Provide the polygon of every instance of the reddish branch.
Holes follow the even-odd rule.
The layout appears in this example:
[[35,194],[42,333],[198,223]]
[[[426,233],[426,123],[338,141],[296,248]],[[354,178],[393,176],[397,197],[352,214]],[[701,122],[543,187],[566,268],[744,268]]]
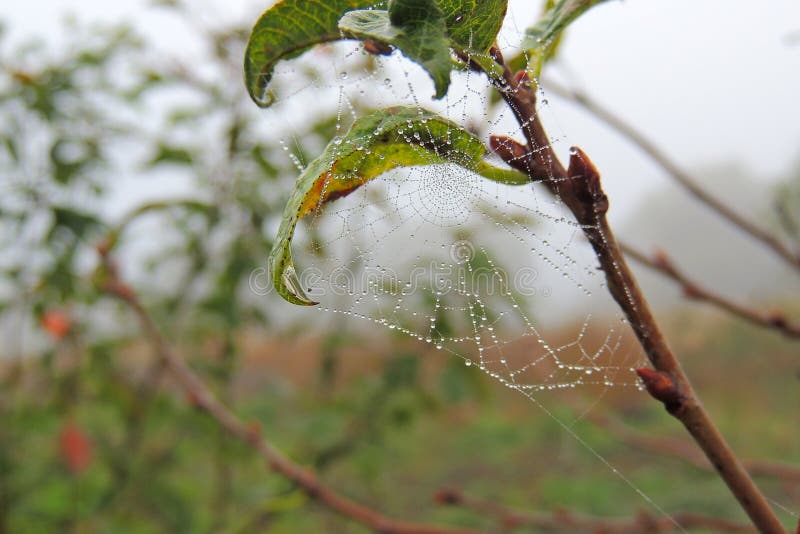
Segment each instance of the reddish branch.
[[695,528],[711,530],[715,532],[751,532],[751,526],[724,519],[692,513],[679,513],[669,517],[657,518],[645,513],[641,513],[631,518],[607,518],[578,514],[565,510],[561,510],[548,514],[536,514],[512,509],[492,501],[475,498],[455,489],[443,489],[437,493],[435,500],[441,504],[467,508],[484,516],[492,518],[499,522],[506,531],[522,528],[534,529],[538,532],[584,532],[616,534],[660,533],[678,531]]
[[104,261],[106,278],[102,285],[105,291],[117,297],[130,307],[137,317],[147,339],[158,356],[196,407],[206,412],[228,433],[256,450],[263,458],[270,468],[294,483],[310,497],[331,510],[362,524],[376,532],[387,534],[474,534],[474,530],[456,529],[413,523],[392,519],[368,507],[344,497],[320,481],[313,472],[294,463],[264,438],[257,425],[247,424],[241,420],[218,400],[207,386],[173,350],[161,333],[131,287],[122,282],[118,276],[116,267],[107,255],[107,249],[100,247],[100,252]]
[[642,133],[628,123],[581,91],[566,88],[548,79],[545,84],[550,92],[576,103],[635,144],[664,170],[690,194],[742,231],[771,249],[784,260],[795,268],[800,270],[800,251],[793,251],[777,237],[746,219],[730,207],[704,190],[698,185],[700,181],[684,171]]
[[[504,65],[503,78],[492,80],[514,115],[526,140],[528,157],[521,159],[514,157],[513,144],[504,143],[506,138],[494,138],[491,146],[504,146],[509,149],[496,151],[511,166],[529,174],[531,179],[542,183],[568,207],[586,235],[606,276],[608,289],[626,316],[655,371],[671,384],[674,391],[662,399],[667,410],[685,426],[759,530],[766,533],[783,533],[784,529],[766,500],[714,424],[700,401],[679,362],[669,347],[626,261],[606,218],[609,202],[602,189],[598,170],[580,149],[572,147],[568,169],[561,163],[542,124],[536,108],[536,91],[523,71],[515,75]],[[503,64],[501,56],[497,52],[498,63]],[[477,64],[471,63],[472,68],[481,70]]]
[[620,247],[627,256],[648,267],[662,274],[680,284],[686,297],[692,299],[706,302],[756,325],[776,330],[791,338],[800,338],[800,324],[790,322],[783,312],[764,313],[734,302],[721,295],[704,288],[696,282],[692,280],[676,267],[671,259],[663,252],[659,251],[653,257],[649,257],[623,242]]

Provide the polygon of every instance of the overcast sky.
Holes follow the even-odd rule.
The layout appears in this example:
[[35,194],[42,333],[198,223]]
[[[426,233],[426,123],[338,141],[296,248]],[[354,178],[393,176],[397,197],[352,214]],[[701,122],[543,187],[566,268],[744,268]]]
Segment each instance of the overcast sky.
[[[766,186],[800,163],[800,109],[795,101],[800,93],[800,1],[784,0],[758,3],[733,0],[613,0],[592,10],[571,27],[554,71],[573,82],[643,131],[686,169],[699,170],[731,163],[740,168],[740,174]],[[196,59],[197,43],[169,10],[153,9],[147,0],[112,2],[101,0],[0,0],[0,19],[5,23],[9,41],[18,43],[36,36],[57,43],[63,30],[64,15],[75,14],[81,22],[129,22],[170,53]],[[603,174],[604,186],[612,201],[610,216],[616,227],[641,209],[644,196],[674,185],[662,172],[627,142],[572,105],[552,97],[546,123],[551,135],[565,139],[559,150],[578,144],[589,154]],[[197,19],[207,25],[252,24],[269,3],[246,0],[184,0],[194,8]],[[122,213],[145,198],[165,195],[164,181],[158,187],[133,179],[119,181],[109,209]],[[538,13],[540,2],[513,0],[501,41],[515,42]],[[718,257],[708,246],[692,249],[690,256]],[[739,285],[743,275],[755,272],[749,263],[735,279]],[[749,257],[760,256],[763,251],[757,247]],[[750,198],[739,190],[735,198]],[[707,185],[713,189],[719,180]],[[629,237],[640,236],[632,230]],[[622,237],[628,237],[622,225]]]
[[[593,9],[572,27],[562,51],[562,63],[586,91],[644,130],[687,169],[701,168],[724,161],[739,163],[757,180],[768,180],[785,173],[800,156],[800,109],[795,101],[800,91],[800,1],[785,0],[756,3],[740,0],[631,0],[609,2]],[[82,21],[131,21],[165,48],[191,53],[192,39],[167,11],[150,9],[146,0],[111,2],[100,0],[27,0],[2,2],[0,14],[13,41],[41,35],[56,40],[64,13],[77,14]],[[604,174],[605,185],[614,201],[611,218],[621,219],[631,213],[641,194],[669,182],[651,163],[628,144],[577,109],[552,98],[551,134],[566,137],[568,144],[578,144],[587,151]],[[208,23],[253,21],[268,3],[245,0],[187,0],[199,19]],[[532,17],[530,0],[512,0],[507,36],[524,27]]]

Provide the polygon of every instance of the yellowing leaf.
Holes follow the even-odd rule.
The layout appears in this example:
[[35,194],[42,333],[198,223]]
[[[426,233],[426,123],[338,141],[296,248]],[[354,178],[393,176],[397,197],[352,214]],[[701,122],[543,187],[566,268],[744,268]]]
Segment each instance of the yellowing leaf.
[[514,170],[495,167],[482,160],[487,151],[479,139],[457,125],[425,109],[414,107],[395,107],[374,112],[357,120],[345,136],[332,141],[321,156],[309,164],[297,181],[293,192],[285,208],[278,235],[269,258],[269,268],[274,287],[283,298],[292,303],[303,305],[316,305],[302,289],[292,258],[291,241],[298,221],[303,217],[320,209],[326,203],[346,195],[387,171],[399,167],[453,163],[479,174],[491,180],[510,185],[529,184],[529,176]]
[[341,33],[338,27],[338,21],[344,13],[351,10],[385,5],[385,2],[377,2],[373,0],[283,0],[278,2],[263,13],[252,29],[245,54],[244,71],[246,86],[251,97],[259,106],[265,107],[271,104],[272,98],[267,90],[275,65],[279,60],[294,58],[315,45],[341,39]]

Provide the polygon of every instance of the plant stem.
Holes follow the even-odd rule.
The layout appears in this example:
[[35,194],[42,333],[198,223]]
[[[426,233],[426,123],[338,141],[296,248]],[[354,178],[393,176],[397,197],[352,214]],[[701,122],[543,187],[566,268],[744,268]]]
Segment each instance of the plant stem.
[[664,153],[655,143],[622,119],[583,92],[566,88],[548,79],[545,83],[548,91],[576,103],[635,144],[665,171],[690,194],[713,211],[746,234],[770,249],[794,269],[800,270],[800,252],[790,249],[776,236],[741,216],[737,211],[706,191],[698,185],[699,180],[683,170]]
[[[492,148],[511,165],[529,174],[532,180],[542,182],[568,207],[582,227],[606,276],[609,291],[624,313],[646,354],[656,371],[639,370],[652,396],[663,402],[668,412],[682,423],[703,451],[757,528],[763,533],[776,534],[785,532],[776,515],[710,418],[660,329],[641,290],[628,266],[607,220],[608,200],[601,187],[599,172],[579,148],[572,148],[569,167],[565,169],[553,149],[536,109],[536,92],[523,72],[513,75],[504,64],[504,78],[492,80],[512,111],[527,141],[527,158],[507,157],[519,151],[514,149],[496,150],[506,140],[499,138],[492,139]],[[499,53],[495,56],[502,63]]]
[[[681,460],[695,467],[705,470],[713,469],[705,457],[691,442],[681,439],[652,436],[636,430],[622,422],[602,414],[593,412],[587,414],[587,418],[593,423],[614,435],[614,437],[634,449]],[[800,484],[800,467],[786,462],[758,460],[746,460],[742,462],[750,475],[775,478],[783,484],[789,486],[795,486]]]
[[653,257],[649,257],[626,243],[622,242],[620,246],[626,256],[647,267],[656,271],[678,283],[681,287],[685,296],[690,299],[706,302],[722,310],[760,327],[772,329],[791,339],[800,339],[800,324],[789,321],[783,311],[762,312],[744,305],[736,303],[722,295],[704,287],[692,280],[675,266],[671,258],[664,253],[659,251]]
[[705,529],[716,532],[752,532],[751,526],[722,518],[690,513],[681,513],[669,518],[657,518],[642,512],[630,518],[611,518],[579,514],[566,510],[556,510],[551,513],[534,513],[512,509],[493,500],[483,500],[469,495],[458,489],[441,489],[435,499],[443,505],[456,506],[468,509],[482,516],[494,518],[502,525],[504,533],[520,529],[533,529],[537,532],[605,532],[617,534],[632,534],[644,532],[653,532],[664,533],[678,530],[683,532],[687,529]]
[[131,287],[122,282],[118,275],[118,269],[109,256],[107,248],[101,247],[100,252],[107,277],[103,285],[104,291],[122,300],[134,313],[138,319],[146,339],[180,386],[199,408],[213,418],[222,430],[253,448],[275,472],[296,484],[307,496],[337,513],[359,523],[376,532],[383,534],[478,534],[473,530],[442,527],[398,520],[388,517],[373,509],[351,500],[328,487],[311,471],[295,463],[264,438],[257,424],[247,424],[223,404],[175,351],[163,336],[156,324]]

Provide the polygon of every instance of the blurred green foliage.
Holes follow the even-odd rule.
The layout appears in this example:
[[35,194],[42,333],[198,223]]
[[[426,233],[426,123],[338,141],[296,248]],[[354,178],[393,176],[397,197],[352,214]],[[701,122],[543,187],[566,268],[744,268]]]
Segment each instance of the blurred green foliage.
[[[394,335],[377,344],[336,321],[303,350],[293,344],[292,330],[272,331],[269,308],[247,290],[248,275],[263,263],[287,195],[299,171],[281,145],[257,127],[261,118],[237,81],[246,33],[241,27],[202,33],[209,52],[202,75],[164,54],[126,28],[74,28],[67,43],[54,52],[43,45],[12,48],[0,39],[0,324],[6,333],[0,363],[0,532],[360,532],[364,529],[316,505],[284,478],[270,472],[255,453],[227,436],[171,383],[140,338],[134,317],[101,293],[94,279],[98,246],[109,247],[137,265],[123,265],[160,327],[219,396],[298,462],[314,467],[336,489],[398,517],[496,530],[494,519],[460,509],[434,506],[432,496],[444,484],[525,509],[548,510],[561,507],[614,516],[630,515],[647,505],[551,418],[456,358],[430,357]],[[744,328],[717,325],[683,344],[692,373],[700,384],[717,381],[720,360],[749,361],[756,350],[768,355],[781,382],[752,383],[752,362],[707,401],[729,435],[750,420],[769,430],[760,435],[741,434],[736,445],[748,455],[800,460],[800,445],[786,423],[796,402],[796,355],[780,341]],[[668,510],[710,512],[742,518],[715,475],[621,446],[618,440],[562,407],[554,411],[656,502]],[[109,212],[108,204],[121,176],[168,181],[177,173],[192,176],[193,196],[145,199],[128,213]],[[306,125],[307,131],[292,140],[291,155],[305,163],[337,132],[336,109]],[[643,432],[680,432],[656,405],[635,407],[624,394],[613,402]],[[778,500],[798,490],[767,482],[767,490]],[[182,96],[159,107],[152,103],[174,93]],[[492,260],[483,252],[470,260],[478,266]],[[701,503],[688,494],[687,485],[705,497]],[[164,245],[141,253],[142,242]],[[449,318],[436,319],[446,333]],[[297,75],[316,76],[312,66]],[[250,342],[253,330],[267,335]],[[270,353],[262,362],[253,353]],[[589,392],[588,406],[599,401]]]

